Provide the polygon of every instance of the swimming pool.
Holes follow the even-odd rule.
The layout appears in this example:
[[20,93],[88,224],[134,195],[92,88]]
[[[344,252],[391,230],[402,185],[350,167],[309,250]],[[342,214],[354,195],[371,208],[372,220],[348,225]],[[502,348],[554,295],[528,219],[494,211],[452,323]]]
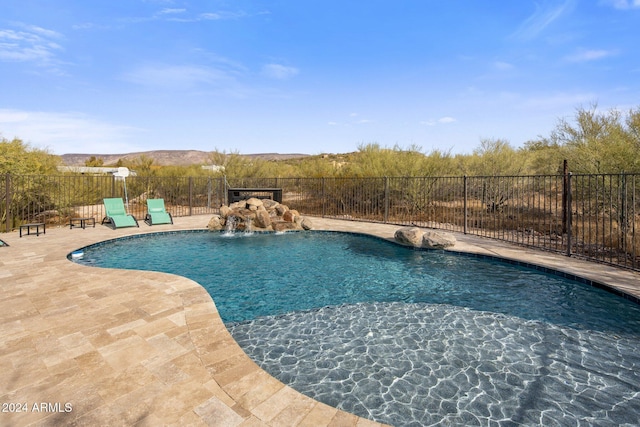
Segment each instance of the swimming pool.
[[218,233],[193,232],[156,234],[111,241],[83,249],[81,263],[109,267],[155,270],[183,275],[199,282],[209,291],[234,338],[257,363],[273,375],[311,397],[362,416],[395,425],[428,424],[500,425],[593,422],[603,426],[634,422],[639,409],[640,313],[638,305],[602,290],[539,271],[490,260],[435,251],[416,251],[376,238],[354,234],[316,232],[224,236]]

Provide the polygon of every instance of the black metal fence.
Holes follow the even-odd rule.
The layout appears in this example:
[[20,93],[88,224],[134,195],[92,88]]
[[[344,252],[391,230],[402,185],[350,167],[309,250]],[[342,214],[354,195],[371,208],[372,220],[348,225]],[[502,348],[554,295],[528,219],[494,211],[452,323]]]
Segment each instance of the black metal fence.
[[19,176],[5,175],[0,197],[0,226],[3,231],[9,231],[24,223],[33,222],[66,225],[71,217],[93,217],[99,222],[104,215],[102,199],[106,197],[121,197],[127,201],[129,212],[140,219],[146,214],[146,198],[163,198],[168,209],[175,217],[199,214],[214,214],[225,201],[227,188],[282,188],[283,203],[307,215],[435,228],[471,234],[580,257],[640,271],[640,174],[566,175],[445,177],[317,178],[225,179],[200,177],[168,178],[132,176],[123,180],[110,176]]
[[177,177],[168,178],[146,177],[130,177],[125,179],[109,176],[75,175],[51,176],[26,176],[4,175],[4,182],[0,191],[0,226],[2,231],[9,231],[24,223],[43,222],[53,225],[65,225],[69,223],[70,218],[91,217],[100,222],[104,216],[103,198],[120,197],[127,202],[127,210],[138,219],[143,219],[146,213],[146,198],[163,198],[168,209],[175,216],[187,216],[197,214],[215,213],[224,201],[224,180],[211,178]]

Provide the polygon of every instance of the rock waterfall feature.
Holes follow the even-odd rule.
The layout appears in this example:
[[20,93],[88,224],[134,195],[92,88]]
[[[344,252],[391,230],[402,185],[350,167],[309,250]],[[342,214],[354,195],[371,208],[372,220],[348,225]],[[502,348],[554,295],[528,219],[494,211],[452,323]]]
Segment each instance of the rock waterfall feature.
[[243,231],[241,232],[256,231],[273,231],[280,232],[290,230],[308,230],[312,229],[312,224],[311,220],[300,215],[298,211],[278,202],[268,199],[249,198],[249,199],[221,206],[219,214],[212,217],[208,224],[207,228],[212,231],[224,230],[228,232]]

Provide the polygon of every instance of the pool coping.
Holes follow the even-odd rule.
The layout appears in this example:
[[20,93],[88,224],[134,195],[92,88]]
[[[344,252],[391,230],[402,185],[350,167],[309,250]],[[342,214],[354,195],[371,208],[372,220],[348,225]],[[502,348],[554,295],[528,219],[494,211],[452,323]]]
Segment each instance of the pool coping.
[[[17,232],[3,234],[2,239],[9,244],[0,256],[0,403],[28,404],[23,412],[0,413],[0,424],[33,425],[223,425],[228,426],[327,425],[377,426],[381,424],[341,411],[302,395],[269,375],[252,362],[230,336],[220,318],[213,300],[200,285],[184,277],[155,272],[113,270],[79,265],[68,261],[66,256],[74,250],[100,241],[143,233],[206,228],[210,215],[174,218],[174,224],[112,230],[105,226],[85,229],[52,228],[44,235],[19,237]],[[457,240],[453,251],[535,265],[615,288],[640,299],[640,274],[634,272],[473,236],[453,233]],[[391,240],[398,225],[317,218],[311,218],[315,229],[363,233]]]

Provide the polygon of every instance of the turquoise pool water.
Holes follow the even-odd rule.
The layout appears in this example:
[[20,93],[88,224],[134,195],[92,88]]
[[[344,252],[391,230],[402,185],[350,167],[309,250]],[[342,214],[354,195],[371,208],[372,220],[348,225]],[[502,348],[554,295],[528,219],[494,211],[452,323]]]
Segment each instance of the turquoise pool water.
[[514,425],[576,424],[580,419],[600,425],[632,424],[640,410],[640,306],[596,287],[543,272],[496,261],[436,251],[417,251],[369,236],[327,232],[315,232],[224,236],[220,233],[191,232],[149,235],[107,242],[86,248],[79,263],[109,267],[163,271],[189,277],[204,286],[212,296],[230,332],[250,356],[268,372],[307,395],[362,416],[396,425]]

